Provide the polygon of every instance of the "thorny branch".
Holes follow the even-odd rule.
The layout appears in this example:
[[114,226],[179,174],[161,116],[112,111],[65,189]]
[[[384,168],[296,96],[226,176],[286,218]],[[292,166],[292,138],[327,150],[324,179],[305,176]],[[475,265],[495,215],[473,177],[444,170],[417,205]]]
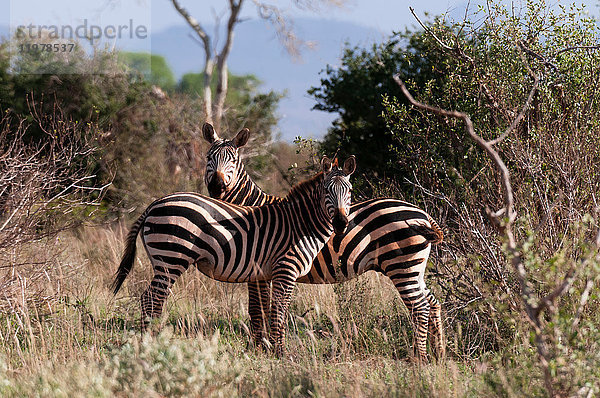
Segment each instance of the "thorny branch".
[[[511,121],[508,128],[497,138],[489,141],[485,140],[475,132],[471,119],[466,113],[446,110],[420,103],[413,98],[397,74],[393,77],[410,103],[417,108],[443,116],[461,119],[465,124],[465,129],[468,134],[488,155],[500,173],[504,194],[504,207],[496,212],[486,209],[489,218],[506,240],[509,259],[515,271],[521,290],[521,300],[528,318],[534,330],[536,347],[544,375],[545,386],[550,396],[555,396],[551,373],[549,366],[550,354],[547,349],[543,331],[543,323],[542,314],[544,310],[555,311],[555,302],[569,290],[575,279],[578,270],[584,268],[591,259],[587,259],[573,267],[567,272],[552,292],[542,297],[538,296],[530,286],[521,253],[513,232],[513,227],[516,217],[513,192],[509,171],[494,146],[499,143],[515,130],[532,104],[540,83],[540,76],[532,70],[523,53],[534,58],[557,73],[559,69],[553,62],[560,54],[574,50],[600,50],[600,45],[580,46],[571,46],[557,51],[547,58],[530,49],[521,41],[517,41],[517,48],[521,51],[520,55],[529,75],[534,81],[528,96],[517,117],[509,117],[510,111],[500,109],[494,96],[488,89],[486,83],[477,69],[476,61],[464,52],[460,45],[458,36],[455,37],[455,45],[451,46],[444,42],[415,15],[414,9],[410,8],[411,12],[421,26],[440,46],[445,51],[457,58],[465,61],[474,69],[474,73],[491,107],[506,118],[506,122]],[[588,281],[580,300],[580,304],[572,327],[576,327],[583,307],[587,301],[594,282]],[[596,248],[600,247],[600,231],[595,242]],[[599,254],[595,254],[595,260],[598,260]]]
[[[487,214],[499,230],[506,237],[508,253],[516,273],[521,290],[521,296],[523,305],[530,322],[534,328],[536,345],[545,376],[545,383],[550,396],[554,396],[549,365],[549,354],[542,333],[542,326],[541,313],[545,308],[552,309],[554,301],[568,291],[575,278],[575,268],[571,269],[560,284],[549,294],[540,299],[529,285],[526,270],[513,231],[513,225],[516,218],[516,213],[514,209],[514,197],[510,177],[510,172],[499,154],[493,147],[493,141],[486,141],[476,133],[469,115],[463,112],[449,111],[422,103],[415,100],[399,77],[395,74],[394,79],[410,103],[417,108],[434,113],[438,115],[460,119],[465,123],[465,129],[468,134],[488,155],[500,173],[504,192],[504,207],[495,213],[486,208]],[[536,78],[533,87],[520,115],[515,119],[503,137],[510,133],[528,107],[529,99],[537,89],[538,79]]]
[[[552,377],[549,366],[550,355],[542,334],[543,325],[541,317],[542,312],[546,309],[554,312],[554,302],[568,291],[575,279],[576,273],[576,267],[571,268],[567,273],[560,284],[550,293],[542,297],[538,296],[530,286],[521,253],[513,232],[513,225],[516,218],[516,212],[514,208],[514,197],[510,177],[510,172],[498,152],[492,146],[512,132],[527,109],[538,86],[539,80],[536,75],[533,87],[523,107],[521,112],[502,136],[495,140],[487,141],[476,133],[469,115],[463,112],[446,110],[416,101],[412,96],[398,75],[394,75],[394,79],[407,99],[409,103],[418,108],[438,115],[460,119],[465,123],[465,129],[467,133],[488,155],[500,173],[504,192],[504,207],[496,212],[486,209],[487,214],[506,239],[508,252],[520,286],[522,303],[529,320],[534,329],[536,346],[542,367],[544,372],[546,388],[550,396],[554,396]],[[582,304],[586,301],[582,298]]]

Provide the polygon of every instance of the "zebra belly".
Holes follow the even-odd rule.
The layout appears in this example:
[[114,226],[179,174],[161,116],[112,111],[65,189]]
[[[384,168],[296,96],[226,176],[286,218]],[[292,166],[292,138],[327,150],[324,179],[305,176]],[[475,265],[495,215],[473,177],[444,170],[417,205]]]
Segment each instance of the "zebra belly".
[[[155,274],[173,275],[177,276],[184,272],[191,265],[195,265],[198,270],[210,278],[221,281],[238,283],[262,280],[270,280],[272,272],[272,260],[268,259],[261,265],[251,259],[258,254],[251,251],[248,245],[231,250],[217,244],[206,245],[206,241],[213,238],[203,234],[204,239],[199,239],[194,233],[188,232],[192,227],[175,232],[171,231],[162,231],[155,226],[147,223],[143,235],[143,241],[148,255],[153,265]],[[178,225],[186,225],[181,220]]]
[[250,266],[251,268],[248,272],[238,276],[231,275],[231,273],[226,273],[221,270],[212,262],[208,259],[204,258],[199,260],[195,264],[197,269],[209,278],[224,282],[237,283],[260,281],[266,281],[271,279],[272,273],[272,267],[268,266],[269,267]]

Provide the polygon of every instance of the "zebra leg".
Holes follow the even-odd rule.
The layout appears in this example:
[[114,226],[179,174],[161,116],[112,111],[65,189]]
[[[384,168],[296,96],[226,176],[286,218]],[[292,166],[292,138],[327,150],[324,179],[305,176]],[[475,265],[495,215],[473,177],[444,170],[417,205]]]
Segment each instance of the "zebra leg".
[[430,306],[429,333],[433,340],[434,351],[436,359],[443,359],[445,356],[445,345],[442,321],[441,316],[441,305],[429,290],[427,292],[427,298]]
[[153,259],[152,261],[154,272],[154,276],[149,286],[141,296],[141,328],[142,332],[146,331],[151,320],[160,317],[164,303],[170,292],[170,288],[175,281],[181,274],[184,269],[180,269],[166,264]]
[[412,276],[402,273],[398,273],[391,275],[388,272],[387,276],[392,280],[398,291],[411,316],[414,327],[414,350],[417,360],[422,363],[428,362],[427,353],[427,340],[430,312],[430,305],[427,296],[429,292],[424,286],[424,282],[421,279],[422,273]]
[[422,293],[417,297],[403,297],[403,300],[408,309],[411,314],[414,326],[415,334],[415,338],[414,347],[415,355],[419,362],[424,363],[428,363],[427,350],[427,341],[428,329],[430,310],[430,306],[427,300]]
[[285,338],[287,313],[296,281],[288,276],[282,277],[273,276],[272,285],[272,291],[271,312],[270,316],[271,320],[270,341],[274,348],[275,353],[277,357],[282,357],[284,353],[284,344]]
[[256,346],[261,346],[263,339],[266,335],[270,309],[270,289],[269,282],[265,281],[248,282],[248,293],[249,295],[248,310],[250,317],[250,322],[252,338]]

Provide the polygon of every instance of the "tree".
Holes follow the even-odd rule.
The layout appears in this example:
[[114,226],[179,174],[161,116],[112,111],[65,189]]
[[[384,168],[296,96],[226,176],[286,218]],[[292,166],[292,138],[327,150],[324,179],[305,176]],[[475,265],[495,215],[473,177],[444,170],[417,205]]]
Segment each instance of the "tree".
[[[245,0],[228,0],[228,13],[225,31],[225,41],[218,50],[216,44],[199,21],[192,16],[177,0],[172,0],[173,5],[177,12],[185,19],[187,23],[194,31],[204,52],[204,64],[202,72],[203,80],[202,94],[204,110],[207,121],[211,122],[219,131],[223,115],[225,101],[228,89],[228,73],[227,60],[233,45],[235,27],[241,22],[239,16]],[[256,6],[260,17],[268,21],[275,26],[278,37],[290,53],[296,54],[303,43],[294,33],[289,22],[278,7],[257,0],[253,0],[254,5]],[[314,9],[318,3],[341,5],[343,0],[323,0],[319,1],[303,0],[294,0],[295,4],[300,7]],[[214,100],[212,93],[212,80],[216,72],[216,84]]]
[[[21,137],[28,144],[43,146],[49,137],[32,118],[29,110],[33,107],[41,114],[50,114],[57,108],[61,109],[65,118],[81,125],[97,124],[102,131],[95,142],[98,154],[93,163],[93,173],[100,182],[111,178],[112,183],[103,199],[108,216],[134,208],[168,192],[202,189],[205,149],[203,140],[197,140],[197,122],[205,117],[200,109],[201,101],[197,96],[174,92],[168,94],[155,90],[154,83],[166,88],[173,87],[172,73],[162,57],[136,53],[117,53],[97,50],[92,58],[82,53],[75,54],[67,61],[55,53],[43,54],[43,59],[35,58],[36,54],[29,54],[25,57],[11,57],[9,42],[0,43],[0,110],[17,116],[5,122],[14,123],[12,130],[17,131],[21,118],[31,123]],[[229,108],[223,119],[221,132],[224,136],[243,127],[252,128],[255,148],[261,149],[246,154],[257,164],[257,172],[265,174],[272,162],[266,161],[273,128],[277,122],[275,111],[281,95],[273,92],[261,93],[258,89],[259,82],[254,76],[232,77],[232,86],[225,105]],[[51,62],[56,71],[86,71],[101,63],[107,66],[102,74],[78,73],[53,74],[11,73],[28,71],[44,66]],[[75,133],[88,134],[86,129],[74,129]]]
[[382,116],[385,109],[382,100],[384,96],[400,96],[400,92],[390,76],[400,73],[421,87],[428,82],[433,81],[432,87],[437,88],[446,77],[446,71],[442,64],[439,51],[430,51],[430,44],[423,39],[423,32],[408,32],[395,34],[386,43],[373,45],[370,49],[348,48],[344,51],[339,69],[327,65],[319,87],[312,87],[309,92],[317,102],[315,109],[339,114],[323,141],[322,148],[327,153],[334,153],[340,148],[345,152],[340,155],[356,154],[360,160],[360,169],[382,177],[401,173],[402,168],[395,164],[390,163],[394,150],[389,145],[393,138]]
[[[510,358],[518,364],[516,372],[540,366],[542,377],[528,377],[525,389],[533,392],[531,385],[543,386],[548,396],[569,396],[576,392],[591,395],[599,377],[595,371],[600,361],[596,348],[598,338],[596,308],[587,306],[591,289],[600,279],[599,235],[595,194],[600,187],[600,140],[598,135],[600,107],[597,89],[600,75],[596,66],[600,61],[599,28],[596,21],[575,5],[555,10],[545,4],[531,1],[521,13],[508,9],[499,2],[491,2],[479,11],[484,17],[478,25],[466,20],[450,26],[439,23],[422,25],[432,50],[444,55],[442,67],[452,64],[446,79],[428,82],[423,87],[411,81],[411,91],[420,98],[415,100],[397,76],[397,81],[413,108],[397,98],[385,99],[385,119],[394,137],[398,157],[404,157],[424,145],[433,156],[413,168],[411,185],[438,211],[447,217],[449,243],[456,265],[437,268],[444,277],[438,279],[444,290],[474,301],[485,301],[477,309],[477,333],[484,334],[488,326],[498,338],[496,348],[501,361]],[[454,139],[456,151],[470,161],[443,155],[436,147]],[[453,306],[448,299],[447,311],[456,314],[464,311]],[[443,189],[430,189],[428,183],[438,179]],[[432,166],[441,172],[436,176],[429,176],[428,171]],[[470,333],[463,328],[461,341],[464,345]],[[431,131],[443,138],[430,140]],[[523,376],[516,374],[509,384]],[[587,311],[585,326],[580,322]],[[449,282],[462,279],[462,283]]]
[[139,72],[148,83],[158,86],[167,91],[172,91],[175,89],[176,83],[173,73],[164,57],[154,54],[130,52],[120,52],[118,55],[120,61],[135,71]]

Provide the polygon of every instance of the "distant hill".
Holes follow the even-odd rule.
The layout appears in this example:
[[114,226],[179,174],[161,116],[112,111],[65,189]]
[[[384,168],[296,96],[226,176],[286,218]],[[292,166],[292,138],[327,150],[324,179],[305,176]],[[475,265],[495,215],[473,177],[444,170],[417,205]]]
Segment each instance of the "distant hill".
[[[229,60],[230,72],[237,74],[254,74],[262,81],[264,90],[274,90],[287,93],[280,103],[279,114],[281,118],[279,128],[282,140],[291,141],[297,136],[321,138],[336,115],[311,110],[315,101],[306,94],[309,88],[319,84],[320,80],[319,72],[328,64],[337,65],[346,42],[355,45],[366,46],[384,39],[384,35],[374,29],[351,23],[324,19],[299,18],[293,21],[298,36],[305,40],[315,42],[315,48],[303,50],[301,61],[295,61],[285,51],[277,39],[273,28],[265,22],[257,19],[245,21],[239,25],[235,33],[233,48]],[[190,37],[192,30],[183,24],[160,31],[151,33],[151,51],[166,58],[177,79],[187,72],[200,72],[203,64],[203,52],[199,44]],[[145,50],[135,47],[137,42],[122,40],[117,46],[127,50]],[[8,27],[0,25],[0,36],[8,36]],[[214,27],[207,26],[207,31],[212,32]]]

